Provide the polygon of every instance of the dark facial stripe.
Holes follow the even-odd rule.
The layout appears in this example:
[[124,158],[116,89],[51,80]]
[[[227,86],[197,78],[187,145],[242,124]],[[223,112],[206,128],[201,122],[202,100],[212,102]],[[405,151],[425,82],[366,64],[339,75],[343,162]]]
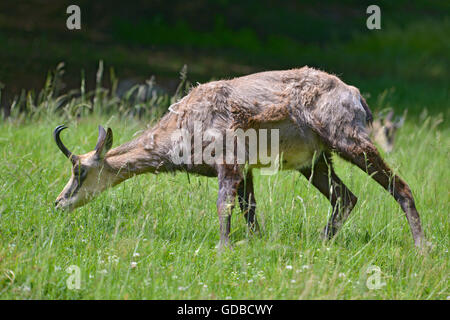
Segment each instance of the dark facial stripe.
[[74,176],[75,176],[72,184],[69,189],[65,195],[66,199],[72,197],[77,194],[77,193],[81,187],[87,176],[87,170],[81,167],[82,166],[77,166],[75,167],[74,168]]

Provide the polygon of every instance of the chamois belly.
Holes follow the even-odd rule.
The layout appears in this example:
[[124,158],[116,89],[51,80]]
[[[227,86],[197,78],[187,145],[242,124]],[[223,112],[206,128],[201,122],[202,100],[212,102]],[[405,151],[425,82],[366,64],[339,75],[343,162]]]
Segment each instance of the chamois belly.
[[[270,131],[273,129],[279,129],[278,150],[277,150],[276,146],[274,150],[279,156],[280,169],[285,170],[294,170],[311,166],[314,159],[324,149],[317,135],[310,128],[300,128],[292,123],[289,119],[283,121],[266,125],[259,129],[267,129],[267,154],[271,161],[275,158],[272,154],[272,147],[273,143],[272,139],[277,137]],[[251,166],[257,168],[270,167],[271,163],[267,164],[262,162],[260,157],[258,157],[258,163]],[[258,138],[258,149],[260,149],[260,145],[261,134],[259,131]],[[267,162],[266,158],[263,162]]]

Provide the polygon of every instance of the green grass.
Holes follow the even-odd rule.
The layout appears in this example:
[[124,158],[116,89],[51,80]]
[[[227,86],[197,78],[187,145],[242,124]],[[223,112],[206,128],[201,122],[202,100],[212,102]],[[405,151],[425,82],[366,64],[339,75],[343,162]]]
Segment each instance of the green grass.
[[[450,139],[449,74],[448,5],[440,1],[382,1],[382,30],[370,31],[365,28],[365,4],[330,6],[331,2],[275,7],[262,1],[240,4],[238,12],[226,0],[214,5],[217,10],[201,6],[207,13],[198,20],[198,5],[171,4],[170,13],[155,2],[146,7],[112,6],[101,8],[102,20],[83,0],[83,32],[66,32],[64,4],[52,13],[32,1],[25,7],[2,3],[0,11],[0,90],[12,116],[0,120],[0,299],[383,299],[448,299],[450,185],[448,174]],[[394,152],[384,158],[411,186],[426,234],[435,246],[429,254],[421,255],[416,251],[405,216],[391,196],[360,170],[336,158],[338,174],[360,200],[335,240],[324,243],[318,237],[330,213],[329,202],[297,172],[282,172],[274,176],[255,176],[257,215],[263,231],[260,238],[249,235],[242,215],[237,208],[233,213],[231,238],[234,250],[218,254],[219,226],[216,210],[217,179],[176,174],[144,175],[125,182],[72,213],[55,212],[52,204],[70,177],[70,165],[51,138],[53,128],[64,122],[71,128],[64,132],[64,142],[76,153],[89,152],[96,144],[98,123],[113,127],[115,146],[132,138],[134,134],[156,120],[190,85],[183,81],[174,96],[161,95],[147,102],[138,102],[130,93],[121,101],[113,95],[117,80],[111,65],[121,77],[147,78],[153,74],[170,89],[176,73],[186,62],[189,66],[189,80],[195,82],[271,69],[283,69],[309,65],[337,74],[345,81],[360,88],[373,111],[390,107],[399,114],[408,109],[406,124],[399,132]],[[366,269],[372,265],[379,266],[384,285],[378,290],[368,290]],[[12,102],[23,87],[41,88],[44,71],[63,60],[68,67],[63,80],[61,65],[48,76],[41,94],[25,91]],[[73,264],[81,269],[81,290],[69,290],[66,283],[70,275],[64,270]],[[105,61],[105,74],[95,71],[99,60]]]
[[[449,263],[448,252],[450,228],[448,220],[450,208],[448,173],[450,134],[448,127],[441,125],[437,117],[426,117],[418,121],[409,121],[400,132],[395,152],[385,158],[406,180],[412,188],[427,236],[436,246],[430,253],[422,256],[415,250],[406,218],[394,200],[379,186],[357,168],[337,160],[338,173],[359,198],[357,207],[334,241],[323,243],[319,238],[319,231],[324,225],[331,210],[328,201],[296,172],[288,171],[269,177],[256,174],[255,188],[258,205],[257,213],[263,232],[260,238],[248,234],[242,214],[236,208],[233,215],[231,237],[234,250],[219,255],[215,247],[219,239],[219,228],[215,205],[217,190],[217,179],[190,176],[190,183],[186,174],[142,175],[106,192],[85,206],[71,213],[55,212],[53,202],[69,178],[70,164],[57,148],[51,137],[52,129],[62,121],[55,116],[32,121],[10,119],[0,124],[0,215],[0,299],[350,299],[447,299],[450,294],[448,283]],[[63,139],[77,153],[88,152],[95,146],[98,123],[112,126],[115,136],[114,147],[128,140],[148,123],[130,118],[100,117],[96,115],[75,120],[63,119],[70,127]],[[369,290],[366,285],[368,265],[376,265],[382,270],[381,280],[387,284],[378,290]],[[73,264],[81,269],[81,290],[68,290],[66,282],[69,276],[65,269]]]

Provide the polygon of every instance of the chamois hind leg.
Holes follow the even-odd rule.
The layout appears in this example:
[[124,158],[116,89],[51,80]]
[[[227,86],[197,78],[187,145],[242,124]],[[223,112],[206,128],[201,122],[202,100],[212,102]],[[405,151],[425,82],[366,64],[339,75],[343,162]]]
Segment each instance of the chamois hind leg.
[[325,239],[331,239],[338,231],[350,214],[357,202],[357,198],[344,184],[335,173],[332,162],[331,156],[329,152],[323,152],[313,166],[314,167],[301,169],[300,172],[331,202],[332,208],[332,214],[327,224],[322,233],[322,237]]
[[256,217],[255,213],[256,207],[256,202],[254,194],[253,183],[253,176],[251,170],[248,170],[244,180],[242,180],[239,186],[238,191],[238,196],[240,207],[243,213],[248,225],[249,230],[254,233],[259,232],[259,226]]
[[411,190],[407,183],[398,176],[394,174],[381,157],[378,151],[369,138],[362,134],[360,135],[355,135],[350,139],[343,140],[335,144],[333,148],[340,156],[356,165],[368,174],[391,194],[399,204],[406,215],[407,220],[409,224],[416,247],[421,248],[431,244],[427,242],[423,232],[420,219]]
[[224,164],[217,167],[218,175],[219,189],[217,203],[217,208],[220,226],[220,234],[219,251],[225,247],[231,248],[229,236],[231,225],[231,216],[234,208],[237,191],[243,179],[241,171],[238,165],[228,165]]

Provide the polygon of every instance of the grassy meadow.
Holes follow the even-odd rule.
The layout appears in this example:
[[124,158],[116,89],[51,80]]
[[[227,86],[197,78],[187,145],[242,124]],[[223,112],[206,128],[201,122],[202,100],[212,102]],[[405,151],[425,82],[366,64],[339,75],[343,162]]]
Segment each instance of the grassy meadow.
[[[256,172],[255,183],[258,218],[262,228],[262,237],[250,235],[240,210],[235,209],[232,220],[232,242],[234,250],[218,254],[219,226],[215,205],[218,187],[217,179],[192,176],[188,177],[185,173],[138,176],[104,193],[87,205],[71,213],[56,212],[53,208],[54,200],[69,179],[70,164],[57,148],[51,136],[53,128],[62,123],[70,127],[61,135],[64,143],[76,153],[92,151],[96,141],[98,124],[111,127],[114,132],[114,147],[127,141],[136,133],[155,121],[175,97],[155,97],[144,113],[124,113],[107,111],[129,104],[140,110],[142,106],[132,101],[132,91],[121,101],[102,88],[89,92],[67,101],[53,93],[58,71],[48,78],[46,89],[39,95],[30,94],[16,101],[11,117],[3,119],[0,125],[0,292],[0,299],[448,299],[450,294],[448,282],[449,266],[448,252],[450,228],[448,220],[450,208],[448,171],[450,138],[450,129],[443,121],[446,114],[428,115],[426,111],[415,117],[410,117],[399,133],[394,153],[385,156],[386,161],[411,185],[426,234],[435,246],[431,252],[421,255],[415,248],[406,218],[395,201],[378,185],[360,170],[336,158],[338,174],[359,198],[357,206],[337,237],[330,242],[322,242],[318,234],[332,211],[328,201],[297,172],[285,171],[273,176],[261,176]],[[72,265],[79,267],[81,279],[80,289],[68,289],[67,281],[71,275],[65,270]],[[379,267],[379,289],[369,289],[367,283],[377,283],[370,266]],[[383,97],[378,98],[375,103],[383,103]]]
[[[365,8],[373,2],[304,1],[273,5],[273,1],[218,1],[209,8],[201,1],[140,1],[140,6],[118,1],[115,5],[82,0],[83,30],[69,32],[66,27],[66,1],[54,2],[51,7],[42,5],[42,1],[32,0],[21,3],[4,1],[0,3],[0,140],[0,299],[450,299],[449,273],[450,159],[450,76],[449,1],[378,1],[382,9],[382,30],[367,30]],[[398,132],[394,151],[383,157],[408,183],[412,189],[425,233],[434,246],[430,252],[420,255],[415,248],[406,217],[392,197],[361,170],[336,157],[337,173],[360,200],[336,238],[326,243],[318,235],[332,212],[329,203],[299,172],[285,171],[271,177],[254,172],[258,219],[262,230],[260,237],[249,234],[238,205],[232,216],[231,235],[233,250],[218,255],[219,223],[216,211],[217,179],[183,174],[140,175],[104,193],[85,206],[70,213],[54,211],[54,201],[70,178],[70,163],[53,142],[52,133],[56,125],[65,124],[70,127],[61,134],[62,140],[73,153],[86,153],[95,147],[99,123],[114,130],[114,148],[156,122],[171,104],[183,96],[192,83],[232,77],[258,71],[299,67],[309,65],[337,75],[347,83],[359,87],[374,112],[392,108],[398,116],[408,109],[406,122]],[[119,74],[122,79],[137,79],[141,84],[152,75],[151,81],[132,88],[118,98]],[[65,271],[71,266],[80,272],[80,289],[72,289],[68,283],[74,274]],[[186,63],[189,67],[189,77],[183,68],[180,83],[176,73]],[[48,74],[41,92],[46,71],[61,61],[65,61]],[[140,99],[148,89],[153,93],[149,99]],[[153,91],[155,78],[162,91]]]

